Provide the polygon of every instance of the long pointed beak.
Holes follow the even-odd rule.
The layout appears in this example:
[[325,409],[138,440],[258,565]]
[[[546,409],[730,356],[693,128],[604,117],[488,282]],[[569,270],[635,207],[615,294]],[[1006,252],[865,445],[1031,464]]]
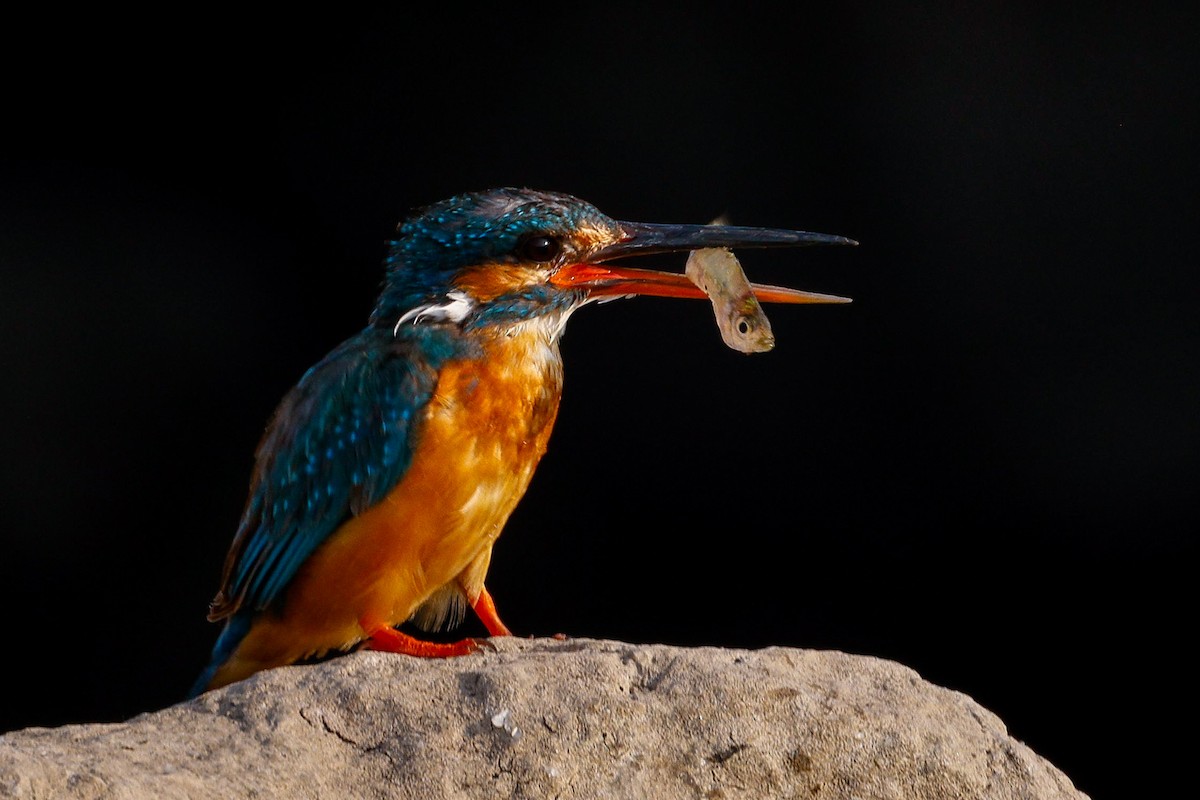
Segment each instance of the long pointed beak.
[[[591,296],[643,295],[697,299],[705,299],[707,295],[682,274],[630,268],[604,263],[621,257],[722,247],[732,249],[818,245],[858,245],[855,241],[844,237],[810,232],[737,226],[635,223],[622,221],[618,223],[625,234],[622,239],[595,252],[588,262],[564,266],[551,277],[551,282],[558,286],[586,289]],[[785,303],[849,303],[849,298],[752,283],[751,288],[760,302]]]
[[625,234],[623,239],[600,250],[590,259],[594,264],[625,256],[721,247],[736,249],[770,247],[791,247],[811,245],[858,245],[855,241],[844,237],[810,232],[738,226],[678,224],[647,224],[622,221],[618,223]]

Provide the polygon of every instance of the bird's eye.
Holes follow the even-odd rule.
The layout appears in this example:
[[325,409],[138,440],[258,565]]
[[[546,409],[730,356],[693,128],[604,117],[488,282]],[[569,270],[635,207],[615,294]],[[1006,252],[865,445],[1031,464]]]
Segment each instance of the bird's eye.
[[553,237],[542,235],[534,235],[523,240],[518,247],[518,256],[524,260],[536,262],[547,262],[553,260],[562,250],[561,243]]

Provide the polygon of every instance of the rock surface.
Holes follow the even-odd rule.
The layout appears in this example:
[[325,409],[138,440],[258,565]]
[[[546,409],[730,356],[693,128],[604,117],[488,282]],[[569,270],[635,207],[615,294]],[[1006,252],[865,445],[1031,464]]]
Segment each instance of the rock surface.
[[1061,772],[1008,734],[1002,721],[964,695],[926,683],[914,671],[889,661],[834,652],[776,648],[760,650],[696,649],[590,640],[525,640],[499,639],[496,651],[450,660],[422,660],[365,651],[316,665],[273,670],[203,697],[121,723],[17,731],[0,736],[0,797],[37,798],[564,798],[1019,798],[1085,798]]

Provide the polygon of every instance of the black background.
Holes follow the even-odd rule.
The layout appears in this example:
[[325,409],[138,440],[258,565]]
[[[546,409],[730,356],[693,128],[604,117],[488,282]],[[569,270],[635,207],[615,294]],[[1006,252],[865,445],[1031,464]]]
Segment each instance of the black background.
[[466,190],[517,184],[578,194],[618,219],[702,223],[724,212],[737,224],[793,227],[855,237],[859,249],[743,252],[752,279],[854,297],[853,306],[768,308],[779,344],[773,353],[746,357],[723,347],[707,304],[643,298],[584,309],[573,318],[563,343],[568,385],[549,452],[496,550],[488,585],[513,630],[692,645],[824,647],[894,659],[976,699],[1093,797],[1134,778],[1144,791],[1168,774],[1180,743],[1164,727],[1192,697],[1180,648],[1191,642],[1200,444],[1197,291],[1197,28],[1172,10],[1046,9],[1033,3],[950,11],[853,5],[752,13],[735,8],[674,14],[600,6],[438,12],[258,18],[203,7],[194,18],[71,16],[12,24],[4,33],[0,173],[0,517],[6,684],[0,729],[124,719],[177,701],[203,664],[218,629],[203,619],[243,503],[253,448],[276,401],[310,364],[363,324],[378,285],[385,240],[408,209]]

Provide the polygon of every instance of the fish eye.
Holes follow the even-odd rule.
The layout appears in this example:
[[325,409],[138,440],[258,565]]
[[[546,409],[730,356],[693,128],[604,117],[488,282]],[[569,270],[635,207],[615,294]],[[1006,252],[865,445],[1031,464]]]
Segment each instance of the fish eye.
[[548,262],[554,259],[562,250],[562,245],[556,238],[545,235],[532,235],[522,240],[518,245],[517,254],[522,260],[537,262]]
[[738,318],[736,323],[737,331],[742,335],[746,335],[750,333],[754,327],[751,321],[748,317],[743,316]]

